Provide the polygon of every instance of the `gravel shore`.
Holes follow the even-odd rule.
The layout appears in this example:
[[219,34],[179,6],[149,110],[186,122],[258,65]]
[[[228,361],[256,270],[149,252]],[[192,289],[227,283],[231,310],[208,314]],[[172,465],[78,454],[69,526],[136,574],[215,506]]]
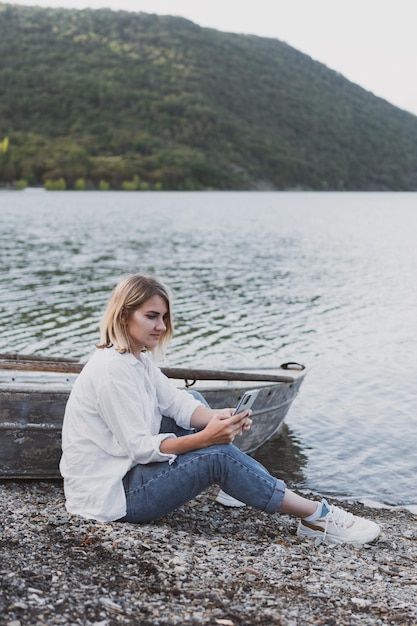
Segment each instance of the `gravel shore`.
[[61,482],[4,482],[0,482],[0,575],[1,579],[0,624],[9,626],[78,624],[100,626],[112,626],[117,624],[241,626],[246,625],[276,625],[295,626],[315,624],[342,625],[417,624],[417,517],[405,510],[369,509],[361,505],[340,504],[355,513],[374,519],[382,526],[382,534],[376,543],[364,547],[318,545],[295,537],[296,519],[286,516],[268,516],[249,508],[227,509],[213,501],[217,490],[212,489],[157,523],[138,526],[128,524],[85,521],[68,515],[65,510]]

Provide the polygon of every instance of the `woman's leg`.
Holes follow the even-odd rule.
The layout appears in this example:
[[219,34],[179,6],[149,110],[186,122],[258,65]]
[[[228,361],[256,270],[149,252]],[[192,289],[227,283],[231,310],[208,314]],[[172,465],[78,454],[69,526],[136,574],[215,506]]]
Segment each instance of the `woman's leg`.
[[[231,496],[268,513],[278,512],[291,514],[301,518],[297,530],[297,536],[313,538],[317,541],[325,540],[331,543],[348,543],[361,544],[372,541],[380,534],[380,528],[374,522],[355,516],[339,508],[328,504],[325,500],[321,502],[311,501],[287,489],[284,482],[271,476],[263,466],[231,444],[214,446],[178,456],[173,463],[155,463],[137,466],[128,472],[123,481],[127,503],[127,515],[121,520],[133,523],[150,522],[171,512],[217,482]],[[189,433],[185,430],[177,427],[173,421],[165,417],[160,432],[177,432],[177,437]]]
[[191,434],[195,432],[193,429],[188,430],[183,428],[177,425],[173,419],[169,417],[163,416],[161,422],[160,433],[173,433],[178,437]]
[[[318,505],[318,502],[309,500],[287,489],[286,488],[282,504],[278,512],[292,514],[301,517],[306,517],[314,513]],[[163,417],[160,432],[173,432],[178,436],[188,435],[191,431],[186,430],[176,425],[175,421],[170,418]],[[241,500],[236,499],[235,501],[243,504],[245,503]],[[227,496],[230,494],[224,494]]]
[[[300,518],[307,517],[315,512],[320,503],[309,500],[285,488],[284,497],[279,512],[284,514],[286,513],[295,515]],[[183,429],[176,425],[175,421],[171,418],[163,417],[160,432],[173,432],[178,436],[182,436],[193,432]],[[203,396],[197,391],[188,388],[188,392],[208,407],[209,405]],[[234,506],[244,504],[244,502],[234,498],[231,498],[236,503]],[[229,495],[222,490],[219,492],[222,493],[230,500]],[[231,506],[230,501],[228,506]]]
[[155,463],[134,466],[124,478],[124,484],[127,502],[127,516],[122,520],[135,523],[153,521],[171,512],[193,498],[213,484],[219,484],[227,493],[248,504],[268,513],[275,513],[281,508],[286,492],[285,483],[271,476],[263,466],[231,444],[213,446],[178,456],[173,463]]
[[321,506],[321,502],[309,500],[287,489],[286,489],[283,500],[278,512],[282,514],[290,514],[302,518],[307,517],[315,513],[319,505]]

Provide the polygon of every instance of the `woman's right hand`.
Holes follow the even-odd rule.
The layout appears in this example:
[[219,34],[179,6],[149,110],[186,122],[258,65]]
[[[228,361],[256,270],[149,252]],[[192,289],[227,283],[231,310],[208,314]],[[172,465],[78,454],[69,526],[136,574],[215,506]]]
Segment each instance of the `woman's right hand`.
[[226,417],[222,414],[215,414],[200,434],[206,447],[211,445],[232,443],[236,436],[240,436],[243,430],[247,429],[248,420],[251,414],[251,410],[246,410],[237,414]]
[[160,445],[160,451],[165,454],[172,454],[179,455],[191,451],[211,446],[211,445],[232,443],[236,436],[240,436],[244,430],[250,429],[251,419],[250,421],[251,410],[246,410],[232,416],[233,409],[227,409],[222,411],[217,412],[211,417],[202,430],[192,434],[179,437],[169,438],[164,439]]

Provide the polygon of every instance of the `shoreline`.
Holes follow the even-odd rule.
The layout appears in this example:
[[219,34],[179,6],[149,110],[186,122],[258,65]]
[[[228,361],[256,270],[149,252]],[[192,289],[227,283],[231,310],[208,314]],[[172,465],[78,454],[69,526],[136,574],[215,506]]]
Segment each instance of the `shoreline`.
[[97,626],[124,624],[158,625],[169,624],[240,626],[261,625],[299,626],[303,624],[371,625],[388,624],[416,625],[417,621],[415,598],[417,591],[417,517],[405,509],[374,509],[360,504],[340,503],[344,508],[378,522],[383,530],[377,542],[362,547],[319,545],[296,537],[297,519],[284,515],[268,516],[249,507],[237,509],[226,508],[214,502],[217,489],[212,488],[174,513],[153,524],[136,525],[117,523],[101,523],[70,516],[65,509],[61,482],[22,482],[0,481],[0,575],[1,579],[0,624],[6,626],[77,624]]
[[[383,510],[391,511],[393,513],[400,511],[405,511],[417,518],[417,505],[389,505],[365,499],[363,500],[359,500],[357,501],[367,509],[376,511]],[[351,502],[351,499],[344,502]]]

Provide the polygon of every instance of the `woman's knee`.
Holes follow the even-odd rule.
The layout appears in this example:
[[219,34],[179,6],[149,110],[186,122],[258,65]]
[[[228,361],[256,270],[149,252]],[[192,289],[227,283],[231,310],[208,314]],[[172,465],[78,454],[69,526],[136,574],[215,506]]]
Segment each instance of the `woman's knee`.
[[201,393],[196,390],[194,390],[187,388],[187,392],[191,395],[196,399],[198,400],[208,408],[210,408],[209,404],[208,403],[205,399]]
[[171,418],[166,416],[162,416],[161,424],[159,433],[172,433],[178,436],[182,436],[192,434],[194,431],[191,429],[188,430],[183,428],[176,424],[176,422]]

